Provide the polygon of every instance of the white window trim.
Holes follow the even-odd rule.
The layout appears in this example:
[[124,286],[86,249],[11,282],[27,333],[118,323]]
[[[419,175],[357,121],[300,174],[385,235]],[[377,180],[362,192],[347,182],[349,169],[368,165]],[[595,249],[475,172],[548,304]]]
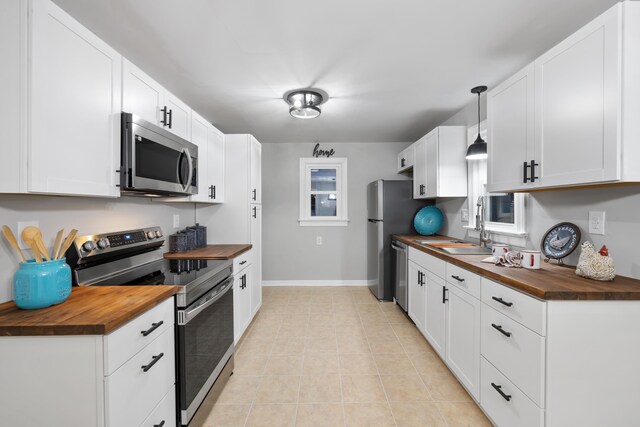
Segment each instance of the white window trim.
[[[299,219],[298,221],[300,226],[347,226],[349,222],[348,215],[348,205],[347,158],[300,158],[300,186]],[[336,217],[311,217],[309,201],[311,193],[310,169],[325,169],[335,167],[336,171],[337,215]]]
[[[526,194],[522,193],[515,193],[514,202],[514,224],[506,224],[486,221],[485,224],[486,229],[490,234],[497,235],[491,238],[497,242],[506,243],[525,247],[527,234],[526,229]],[[469,220],[467,224],[462,227],[467,230],[470,237],[479,237],[479,232],[475,230],[475,217],[477,209],[477,201],[480,195],[486,195],[486,185],[480,184],[487,179],[482,180],[481,174],[486,175],[486,164],[482,168],[482,162],[470,160],[468,164],[468,200]],[[468,146],[475,141],[478,131],[477,125],[473,125],[468,128]],[[480,133],[483,139],[487,140],[487,135],[486,120],[481,122],[480,127]]]

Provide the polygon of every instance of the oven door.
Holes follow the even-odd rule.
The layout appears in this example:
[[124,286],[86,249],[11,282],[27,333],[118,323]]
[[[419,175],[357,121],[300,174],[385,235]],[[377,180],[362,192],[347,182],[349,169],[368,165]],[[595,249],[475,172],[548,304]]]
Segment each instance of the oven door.
[[123,161],[121,190],[125,192],[139,192],[164,195],[184,195],[197,194],[198,190],[197,175],[197,166],[198,150],[197,146],[131,114],[123,113],[123,144],[122,151]]
[[183,310],[178,310],[178,321],[176,339],[177,373],[178,379],[178,398],[181,422],[184,425],[188,424],[227,362],[232,356],[234,352],[233,299],[233,276],[230,276]]

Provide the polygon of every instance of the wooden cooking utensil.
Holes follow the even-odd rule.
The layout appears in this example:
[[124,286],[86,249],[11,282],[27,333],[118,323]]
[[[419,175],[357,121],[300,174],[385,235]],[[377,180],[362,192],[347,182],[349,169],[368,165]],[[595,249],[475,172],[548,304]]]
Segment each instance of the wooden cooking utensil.
[[35,227],[37,231],[35,235],[35,240],[37,245],[40,252],[47,260],[47,261],[51,261],[51,258],[43,237],[41,230],[39,228]]
[[71,231],[64,241],[59,253],[58,254],[58,258],[56,259],[61,259],[64,255],[73,242],[79,230],[73,229]]
[[39,246],[36,240],[37,233],[39,233],[39,231],[36,227],[30,226],[23,229],[22,234],[22,238],[25,243],[30,247],[37,262],[42,262],[42,255],[41,257]]
[[8,226],[4,225],[2,227],[3,234],[12,247],[16,250],[22,262],[26,262],[26,260],[18,244],[15,236],[12,231]]
[[64,233],[64,229],[60,229],[56,235],[56,236],[53,249],[53,258],[54,260],[58,259],[60,249],[63,242]]

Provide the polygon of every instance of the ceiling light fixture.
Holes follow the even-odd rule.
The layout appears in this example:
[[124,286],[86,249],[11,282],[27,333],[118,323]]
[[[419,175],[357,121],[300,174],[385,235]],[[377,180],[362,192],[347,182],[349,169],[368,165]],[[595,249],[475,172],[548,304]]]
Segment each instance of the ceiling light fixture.
[[303,90],[297,90],[289,93],[285,96],[285,100],[290,106],[290,115],[296,118],[305,119],[310,119],[318,117],[321,113],[319,106],[321,105],[324,99],[322,95],[314,90],[305,89]]
[[487,86],[478,86],[471,89],[471,93],[478,95],[478,134],[476,139],[473,144],[469,145],[467,152],[466,159],[470,160],[485,159],[487,158],[487,144],[482,138],[480,134],[480,95],[487,90]]

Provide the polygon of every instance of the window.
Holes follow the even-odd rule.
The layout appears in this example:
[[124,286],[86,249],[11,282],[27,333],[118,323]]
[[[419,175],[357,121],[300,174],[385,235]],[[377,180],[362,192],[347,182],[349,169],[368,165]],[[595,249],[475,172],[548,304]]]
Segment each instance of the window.
[[[488,231],[499,234],[515,235],[522,236],[526,235],[525,228],[525,215],[524,206],[525,194],[519,193],[486,193],[487,179],[487,160],[468,160],[468,186],[469,220],[467,228],[476,228],[477,203],[480,196],[485,197],[485,226]],[[468,144],[472,143],[477,135],[477,126],[473,126],[468,129]],[[487,141],[486,122],[481,122],[481,136],[489,145],[491,141]]]
[[325,159],[311,158],[300,158],[300,211],[299,222],[301,226],[348,226],[347,187],[347,158],[329,158]]

